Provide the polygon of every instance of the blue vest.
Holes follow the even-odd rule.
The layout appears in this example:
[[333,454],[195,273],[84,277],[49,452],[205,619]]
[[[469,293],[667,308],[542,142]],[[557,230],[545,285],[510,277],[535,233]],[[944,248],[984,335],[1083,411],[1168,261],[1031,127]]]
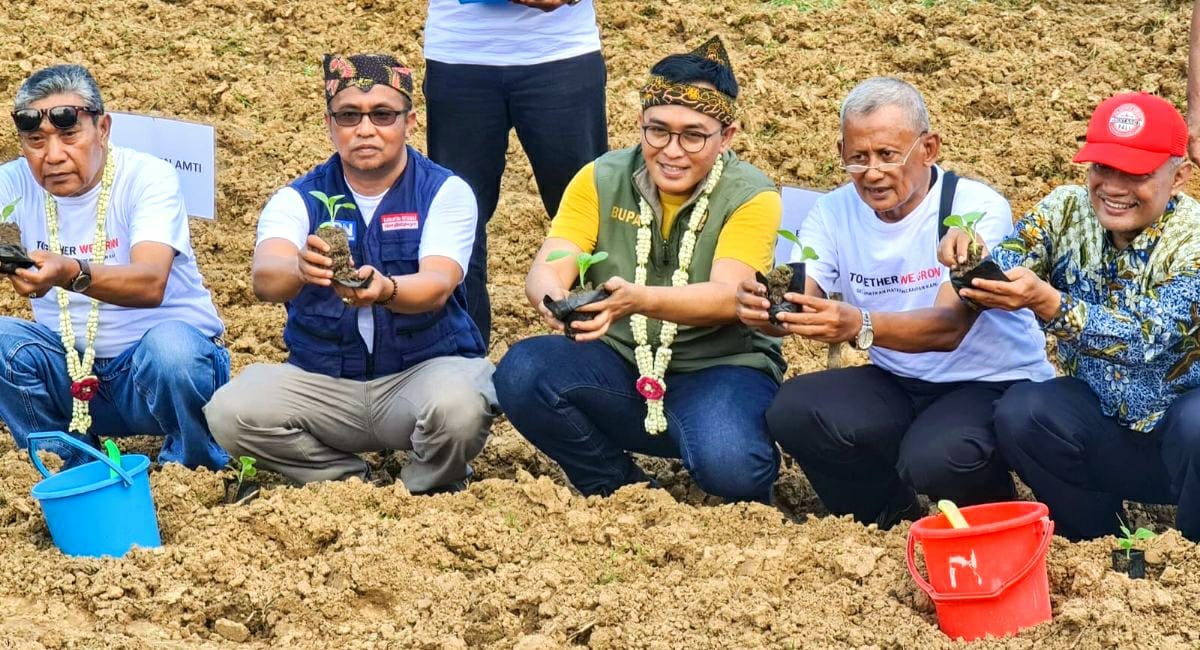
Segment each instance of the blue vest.
[[[371,307],[375,327],[373,353],[369,353],[359,332],[357,310],[344,304],[331,288],[306,285],[287,305],[288,318],[283,337],[289,349],[289,362],[307,371],[338,378],[364,380],[397,373],[432,358],[446,356],[480,357],[486,354],[482,337],[467,312],[464,284],[460,283],[441,310],[416,314],[398,314],[378,305]],[[419,245],[432,202],[440,187],[452,173],[408,147],[406,169],[385,195],[368,227],[356,207],[338,212],[338,223],[349,234],[351,253],[356,265],[370,265],[389,277],[410,274],[419,271]],[[336,154],[290,185],[305,199],[311,234],[328,218],[325,205],[308,193],[314,190],[346,197],[341,201],[353,203],[353,196],[344,178],[340,157]]]

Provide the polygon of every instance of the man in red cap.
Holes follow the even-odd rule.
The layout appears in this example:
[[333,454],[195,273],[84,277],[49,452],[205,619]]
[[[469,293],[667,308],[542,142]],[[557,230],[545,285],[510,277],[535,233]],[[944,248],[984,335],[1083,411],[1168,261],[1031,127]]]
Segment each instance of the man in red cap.
[[[1179,504],[1177,526],[1188,539],[1200,540],[1200,390],[1200,259],[1200,203],[1181,192],[1192,172],[1185,156],[1189,130],[1178,110],[1165,100],[1142,92],[1114,96],[1101,103],[1091,117],[1085,143],[1073,161],[1089,163],[1086,187],[1070,185],[1057,188],[1016,224],[1013,234],[993,251],[994,260],[1007,272],[1010,282],[977,280],[960,295],[988,308],[1033,310],[1046,331],[1057,338],[1058,363],[1065,375],[1045,382],[1015,384],[996,404],[995,425],[1000,449],[1011,466],[1050,508],[1059,533],[1074,540],[1115,533],[1123,516],[1122,500]],[[940,249],[940,259],[952,267],[965,258],[966,238],[961,233],[948,235]]]

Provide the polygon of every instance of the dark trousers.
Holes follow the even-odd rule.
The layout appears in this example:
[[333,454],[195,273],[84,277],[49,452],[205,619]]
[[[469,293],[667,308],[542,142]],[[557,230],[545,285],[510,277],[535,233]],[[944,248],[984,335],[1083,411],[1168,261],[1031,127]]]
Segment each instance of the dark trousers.
[[1011,498],[1014,493],[1011,478],[997,451],[992,425],[993,405],[1014,382],[979,382],[935,383],[899,377],[872,365],[804,374],[785,382],[767,413],[768,433],[798,462],[820,498],[833,514],[850,514],[863,523],[873,522],[896,496],[912,489],[936,499],[945,498],[968,505]]
[[493,376],[499,403],[516,429],[540,450],[560,464],[574,486],[585,495],[608,495],[622,486],[649,480],[627,451],[662,457],[680,458],[696,484],[706,492],[730,500],[768,501],[779,469],[779,453],[766,434],[763,415],[778,387],[774,379],[761,371],[740,366],[716,366],[692,372],[666,374],[665,412],[668,425],[666,433],[652,437],[644,431],[645,401],[636,390],[637,369],[601,340],[578,344],[560,335],[527,338],[510,347]]
[[526,66],[457,65],[428,61],[423,89],[428,111],[428,148],[431,159],[463,178],[476,194],[479,215],[474,247],[465,280],[469,313],[478,327],[486,343],[490,344],[491,321],[490,302],[487,291],[487,225],[496,207],[505,165],[510,130],[514,128],[531,163],[545,211],[553,217],[569,180],[584,166],[607,151],[607,128],[605,99],[606,69],[600,51],[559,61]]
[[1123,498],[1140,502],[1178,504],[1177,527],[1185,537],[1200,542],[1200,390],[1193,390],[1179,396],[1150,433],[1137,432],[1122,426],[1113,418],[1104,416],[1097,396],[1083,380],[1062,376],[1042,383],[1013,386],[996,405],[996,428],[1001,453],[1040,500],[1048,505],[1058,533],[1072,540],[1089,539],[1118,532],[1119,518],[1124,519]]

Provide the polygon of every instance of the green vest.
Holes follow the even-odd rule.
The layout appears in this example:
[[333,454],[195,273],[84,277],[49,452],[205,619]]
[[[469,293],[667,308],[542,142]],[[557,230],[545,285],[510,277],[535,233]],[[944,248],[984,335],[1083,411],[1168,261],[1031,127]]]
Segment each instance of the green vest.
[[[649,177],[640,147],[611,151],[595,161],[595,178],[600,212],[596,251],[607,251],[610,257],[588,269],[589,279],[598,283],[616,275],[633,282],[636,266],[636,240],[640,222],[640,197],[645,197],[655,214],[650,257],[647,264],[647,284],[651,286],[670,286],[672,274],[678,266],[678,253],[694,204],[702,191],[703,181],[677,213],[667,240],[661,237],[662,212],[658,190]],[[786,365],[781,353],[780,340],[736,322],[730,325],[699,327],[680,326],[673,345],[669,372],[689,372],[719,365],[744,366],[759,369],[781,382]],[[761,192],[776,191],[774,183],[758,169],[727,152],[723,157],[725,165],[722,176],[709,198],[709,214],[697,237],[689,273],[689,284],[709,281],[718,238],[728,219],[737,209]],[[611,325],[603,339],[630,363],[635,365],[634,342],[629,316]],[[647,326],[648,339],[653,349],[658,345],[661,321],[650,319]]]

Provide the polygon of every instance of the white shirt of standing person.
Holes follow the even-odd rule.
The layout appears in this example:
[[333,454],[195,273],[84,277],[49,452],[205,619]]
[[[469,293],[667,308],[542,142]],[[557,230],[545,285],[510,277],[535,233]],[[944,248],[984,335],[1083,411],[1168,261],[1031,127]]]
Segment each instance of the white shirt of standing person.
[[[908,216],[896,223],[882,222],[850,183],[820,197],[800,227],[799,240],[813,248],[820,258],[806,263],[806,272],[826,293],[841,292],[845,301],[868,311],[897,312],[932,307],[942,285],[949,281],[949,271],[937,260],[939,205],[944,174],[937,167],[937,180],[920,204]],[[1046,380],[1055,374],[1045,355],[1045,337],[1032,312],[1026,309],[1015,312],[984,310],[957,349],[950,352],[904,353],[872,346],[869,351],[872,363],[896,375],[932,382]],[[951,214],[979,211],[986,213],[977,227],[990,250],[1010,233],[1013,223],[1010,204],[998,193],[979,181],[959,178]],[[799,252],[793,249],[793,261],[799,261]]]
[[562,60],[598,51],[602,48],[592,0],[583,0],[576,5],[564,6],[548,12],[511,2],[460,4],[458,0],[430,0],[425,28],[424,58],[441,63],[498,66],[532,65]]
[[[421,236],[418,253],[420,259],[432,256],[447,257],[457,262],[465,276],[473,247],[477,218],[476,200],[469,186],[460,178],[452,176],[444,181],[431,203]],[[309,232],[309,219],[303,198],[293,187],[287,186],[277,191],[270,199],[260,215],[257,230],[257,245],[268,239],[279,238],[292,242],[299,249],[303,248]],[[365,223],[370,224],[385,194],[364,197],[351,189],[354,202]],[[373,350],[374,334],[374,322],[372,308],[358,308],[358,330],[369,352]]]
[[[175,319],[189,324],[211,338],[225,330],[198,270],[190,239],[190,230],[178,175],[170,164],[154,156],[110,144],[109,153],[114,158],[115,172],[105,226],[107,243],[105,264],[129,265],[131,248],[144,241],[168,245],[176,250],[161,305],[153,308],[136,308],[100,303],[99,326],[95,341],[95,357],[102,359],[114,358],[141,339],[152,326]],[[49,250],[45,211],[45,192],[34,179],[27,161],[23,157],[0,166],[0,206],[20,197],[12,218],[21,230],[23,246],[28,250]],[[91,260],[100,187],[99,183],[87,193],[74,197],[56,198],[61,250],[66,257]],[[72,328],[76,334],[76,348],[81,354],[86,344],[85,335],[91,299],[85,295],[67,291]],[[56,293],[66,289],[53,289],[32,302],[34,321],[60,333],[60,314]]]

